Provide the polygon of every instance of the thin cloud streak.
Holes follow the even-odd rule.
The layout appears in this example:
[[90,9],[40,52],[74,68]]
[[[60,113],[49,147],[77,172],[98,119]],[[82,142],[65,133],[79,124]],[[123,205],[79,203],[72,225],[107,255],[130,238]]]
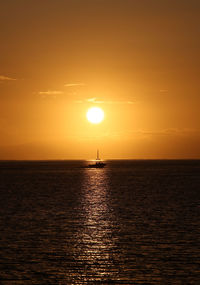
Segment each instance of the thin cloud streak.
[[49,90],[47,91],[41,91],[37,93],[40,95],[57,95],[65,93],[62,91],[53,90]]
[[200,136],[200,130],[198,129],[185,129],[167,128],[169,129],[151,130],[126,130],[122,131],[110,132],[108,134],[109,137],[113,137],[121,139],[122,137],[125,139],[129,139],[134,137],[135,139],[138,138],[146,139],[158,137],[190,137],[191,135]]
[[0,81],[16,81],[17,79],[5,76],[4,75],[0,75]]
[[95,98],[89,98],[87,99],[83,100],[85,101],[81,100],[77,100],[73,102],[78,103],[83,103],[87,102],[97,104],[133,104],[136,102],[130,101],[123,101],[107,100],[109,101],[105,100],[98,100]]
[[63,86],[68,87],[72,87],[83,86],[87,85],[84,83],[68,83]]
[[167,136],[182,135],[199,134],[200,134],[200,130],[198,129],[193,129],[185,128],[181,129],[177,128],[167,128],[169,129],[153,130],[144,130],[128,131],[129,133],[134,134],[142,135],[153,136]]
[[100,104],[133,104],[136,102],[130,101],[95,101],[95,103]]

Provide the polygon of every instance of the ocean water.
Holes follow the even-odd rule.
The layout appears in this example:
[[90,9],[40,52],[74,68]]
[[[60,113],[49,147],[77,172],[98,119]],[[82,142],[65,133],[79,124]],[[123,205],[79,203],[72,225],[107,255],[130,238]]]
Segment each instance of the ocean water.
[[108,161],[105,169],[93,169],[85,168],[86,162],[78,161],[0,162],[0,284],[153,284],[199,284],[200,280],[199,272],[200,268],[199,226],[200,208],[199,202],[200,192],[200,160],[183,161],[136,161]]

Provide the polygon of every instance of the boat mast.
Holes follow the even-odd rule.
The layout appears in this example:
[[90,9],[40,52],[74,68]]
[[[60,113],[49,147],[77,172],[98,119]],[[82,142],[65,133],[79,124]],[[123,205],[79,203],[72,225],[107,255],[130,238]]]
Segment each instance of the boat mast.
[[97,156],[96,160],[100,160],[99,155],[99,150],[97,148]]

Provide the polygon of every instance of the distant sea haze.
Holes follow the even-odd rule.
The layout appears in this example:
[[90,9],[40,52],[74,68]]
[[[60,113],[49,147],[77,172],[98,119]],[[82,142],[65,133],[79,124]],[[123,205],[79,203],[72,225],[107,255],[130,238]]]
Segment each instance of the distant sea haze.
[[199,280],[200,257],[199,244],[199,218],[200,160],[148,160],[139,161],[127,160],[119,161],[107,161],[106,167],[102,169],[87,168],[87,161],[42,161],[0,162],[0,228],[1,232],[0,273],[0,284],[131,284],[198,284]]

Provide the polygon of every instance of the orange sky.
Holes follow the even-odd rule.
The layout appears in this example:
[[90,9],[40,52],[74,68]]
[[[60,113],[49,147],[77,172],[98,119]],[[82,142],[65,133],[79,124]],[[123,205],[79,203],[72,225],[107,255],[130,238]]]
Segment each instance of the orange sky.
[[[0,159],[86,159],[95,157],[97,148],[100,148],[103,158],[200,158],[200,130],[199,126],[200,92],[199,76],[200,72],[200,1],[196,0],[58,0],[0,0]],[[92,106],[101,107],[105,113],[105,120],[100,125],[91,125],[86,118],[87,109]]]

